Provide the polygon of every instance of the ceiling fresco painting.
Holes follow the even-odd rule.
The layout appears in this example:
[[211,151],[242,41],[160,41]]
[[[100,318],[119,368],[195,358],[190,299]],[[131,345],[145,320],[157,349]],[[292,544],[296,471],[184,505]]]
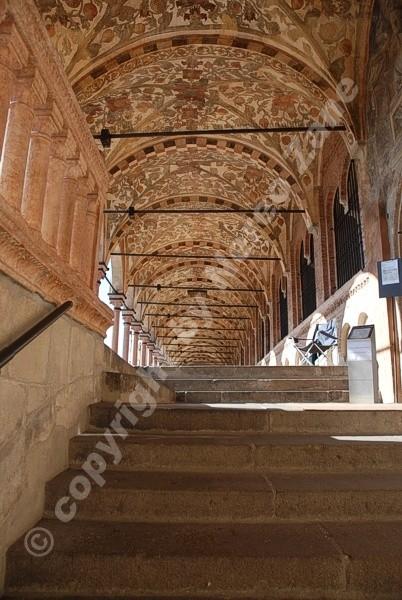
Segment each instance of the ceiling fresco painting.
[[[141,320],[162,349],[167,350],[163,335],[188,333],[197,340],[210,328],[220,329],[221,340],[229,339],[233,328],[245,329],[238,334],[244,342],[256,324],[256,314],[271,315],[273,273],[287,276],[293,228],[298,224],[311,232],[318,221],[317,188],[322,145],[327,135],[341,135],[350,148],[359,140],[363,128],[358,109],[359,94],[363,94],[361,62],[366,54],[372,0],[151,0],[36,0],[50,38],[59,54],[93,135],[106,127],[111,133],[160,132],[164,135],[114,140],[108,149],[98,144],[111,174],[106,209],[121,211],[105,216],[105,262],[115,252],[126,256],[112,256],[123,292],[130,298],[137,318]],[[196,349],[189,339],[175,359],[180,362],[225,362],[218,348]],[[292,126],[344,125],[345,133],[293,132]],[[178,305],[191,302],[186,287],[234,288],[224,292],[210,291],[192,300],[202,308]],[[207,303],[248,304],[256,308],[231,308],[205,307]],[[339,91],[345,83],[359,90],[349,102]],[[128,254],[179,254],[189,257],[162,259]],[[214,130],[256,128],[254,133],[221,134]],[[137,285],[183,286],[179,289],[142,288]],[[176,135],[175,132],[210,130],[209,134]],[[291,131],[261,132],[257,129],[280,127]],[[150,211],[128,217],[128,209]],[[210,212],[167,213],[167,209]],[[256,210],[255,214],[234,212],[244,209]],[[254,255],[275,260],[250,260]],[[256,212],[263,207],[269,214]],[[236,287],[250,292],[235,292]]]

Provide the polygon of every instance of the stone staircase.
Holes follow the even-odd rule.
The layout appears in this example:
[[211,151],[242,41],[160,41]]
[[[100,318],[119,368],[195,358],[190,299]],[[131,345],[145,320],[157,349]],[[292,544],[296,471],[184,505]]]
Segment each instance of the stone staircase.
[[[310,373],[295,371],[285,384],[285,371],[264,371],[258,385],[282,381],[280,391],[292,392],[290,403],[253,404],[252,389],[244,390],[245,382],[252,387],[253,376],[240,369],[199,371],[189,369],[154,369],[147,372],[181,394],[202,381],[225,388],[236,377],[250,402],[205,405],[199,401],[160,405],[153,411],[147,406],[103,402],[91,406],[89,431],[71,440],[70,467],[47,485],[45,516],[37,525],[52,533],[54,550],[42,558],[28,554],[23,537],[8,552],[6,598],[118,599],[199,600],[396,600],[402,598],[402,410],[397,406],[362,406],[343,403],[308,402],[304,386],[305,376],[315,375],[316,391],[326,393],[323,382],[338,377],[344,387],[345,372],[304,369]],[[55,508],[62,497],[71,497],[63,511],[71,509],[73,488],[78,494],[75,518],[66,524],[56,519]],[[105,377],[104,398],[116,395],[116,380],[122,384],[121,398],[129,396],[129,380]],[[294,403],[300,381],[303,403]],[[94,452],[103,459],[94,461]],[[84,478],[92,481],[89,490]]]
[[188,403],[250,403],[297,402],[348,402],[348,379],[346,367],[246,367],[205,367],[153,368],[145,370],[156,380],[162,382],[176,393],[176,401]]

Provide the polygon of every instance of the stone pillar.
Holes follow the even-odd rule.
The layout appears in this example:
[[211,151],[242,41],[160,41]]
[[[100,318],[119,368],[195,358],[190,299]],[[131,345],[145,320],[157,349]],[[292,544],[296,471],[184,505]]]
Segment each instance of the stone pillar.
[[51,144],[51,135],[56,132],[57,125],[54,118],[52,109],[42,109],[36,114],[30,139],[21,207],[21,211],[28,224],[35,229],[40,230],[42,225],[42,220],[49,165]]
[[123,305],[124,299],[124,295],[120,294],[109,294],[109,300],[113,307],[114,311],[113,327],[112,346],[112,350],[118,355],[119,338],[120,320],[120,316],[121,308]]
[[131,327],[133,320],[133,315],[132,311],[122,311],[123,325],[123,350],[122,357],[125,361],[129,362],[129,353],[130,333]]
[[154,363],[154,357],[155,347],[155,343],[151,341],[150,341],[148,345],[148,365],[152,367]]
[[132,326],[132,334],[133,338],[132,347],[132,357],[131,362],[133,366],[138,366],[140,362],[138,354],[139,354],[139,338],[141,331],[142,333],[142,328],[140,324],[135,324],[133,325]]
[[43,203],[42,236],[45,241],[53,248],[57,248],[57,242],[59,219],[63,197],[63,182],[66,170],[65,154],[67,137],[60,135],[53,137],[51,146],[46,186]]
[[147,353],[148,353],[147,349],[147,345],[149,341],[149,334],[145,333],[143,333],[140,337],[142,343],[141,350],[141,366],[146,368],[147,364],[147,360],[148,358]]
[[7,123],[4,138],[3,151],[0,172],[0,194],[12,205],[19,209],[21,203],[30,136],[34,115],[33,106],[37,98],[37,81],[35,75],[31,72],[18,78],[16,82],[8,113]]
[[88,195],[88,208],[86,218],[86,235],[84,241],[85,249],[82,266],[82,270],[85,281],[92,290],[94,287],[94,267],[98,245],[98,236],[99,204],[99,197],[97,193]]
[[62,200],[60,204],[57,240],[57,252],[65,261],[69,261],[70,257],[71,238],[72,234],[74,209],[75,204],[79,191],[78,179],[83,175],[77,159],[70,159],[68,162],[67,172],[63,182],[63,191]]
[[97,282],[96,294],[99,295],[99,289],[102,281],[105,277],[108,270],[107,265],[103,262],[102,262],[98,264],[97,275]]
[[8,22],[2,23],[0,29],[0,157],[2,153],[3,146],[8,117],[10,102],[13,95],[16,78],[16,71],[22,67],[28,60],[28,52],[19,35],[13,26]]
[[71,237],[69,257],[69,262],[72,268],[79,273],[83,273],[83,263],[86,258],[85,254],[88,250],[87,245],[87,237],[88,233],[86,227],[86,222],[88,206],[88,178],[80,178],[77,189],[78,193],[74,201],[73,221],[71,233]]

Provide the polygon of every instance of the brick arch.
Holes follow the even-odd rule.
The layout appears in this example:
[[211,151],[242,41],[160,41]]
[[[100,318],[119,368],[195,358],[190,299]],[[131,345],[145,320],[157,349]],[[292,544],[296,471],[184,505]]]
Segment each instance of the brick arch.
[[78,97],[82,91],[95,83],[100,89],[104,80],[108,80],[112,72],[123,65],[127,67],[132,63],[138,61],[139,57],[150,56],[168,49],[194,45],[239,49],[252,53],[262,54],[290,68],[296,76],[303,77],[317,89],[331,99],[338,99],[332,76],[328,73],[324,74],[322,69],[307,63],[296,53],[295,49],[284,49],[279,47],[265,36],[246,36],[238,32],[202,33],[183,32],[179,34],[171,33],[147,40],[142,40],[138,43],[130,44],[120,49],[112,56],[105,56],[89,71],[77,78],[73,83],[73,88]]
[[305,190],[297,175],[281,157],[272,151],[271,153],[241,139],[207,136],[191,136],[185,137],[179,136],[175,138],[171,137],[153,142],[144,141],[137,150],[120,159],[117,163],[109,167],[112,183],[115,178],[128,170],[137,166],[142,166],[152,156],[159,156],[164,153],[191,151],[194,148],[214,148],[220,153],[228,152],[244,156],[247,160],[251,160],[257,163],[259,167],[263,167],[269,169],[289,184],[296,196],[302,200],[305,195]]

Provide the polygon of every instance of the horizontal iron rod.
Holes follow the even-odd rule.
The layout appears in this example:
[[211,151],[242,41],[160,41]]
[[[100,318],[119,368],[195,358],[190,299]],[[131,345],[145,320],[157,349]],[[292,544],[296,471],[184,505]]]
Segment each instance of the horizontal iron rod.
[[195,331],[201,330],[210,331],[247,331],[243,328],[222,328],[196,327],[198,326],[190,327],[183,326],[175,325],[177,326],[161,325],[155,325],[154,328],[157,329],[177,329]]
[[231,292],[251,292],[262,293],[265,291],[263,289],[255,288],[256,289],[248,288],[229,288],[207,287],[198,287],[176,286],[155,285],[137,284],[129,284],[128,287],[152,289],[156,289],[160,291],[164,289],[175,289],[179,290],[200,291],[208,291]]
[[206,135],[231,135],[242,134],[265,133],[288,133],[319,132],[346,131],[346,125],[311,124],[310,125],[269,127],[254,127],[232,128],[203,129],[197,130],[150,131],[137,131],[116,133],[112,133],[106,128],[102,129],[101,134],[94,134],[93,138],[101,140],[103,145],[110,144],[110,140],[115,139],[154,137],[189,136]]
[[[183,351],[187,352],[200,353],[202,352],[205,353],[210,351],[206,348],[198,348],[184,347],[180,349],[172,349],[171,352],[173,354],[183,352]],[[214,347],[210,349],[211,354],[212,353],[223,354],[235,354],[239,351],[236,349],[223,349]]]
[[130,209],[104,209],[104,214],[128,214],[129,216],[153,214],[185,214],[189,215],[200,214],[250,214],[305,214],[306,210],[304,209],[278,209],[274,207],[272,208],[237,209]]
[[147,300],[149,301],[138,301],[137,303],[141,305],[147,305],[170,306],[180,306],[197,307],[202,309],[211,307],[224,308],[257,308],[257,304],[212,304],[190,303],[170,302]]
[[203,348],[220,349],[224,349],[229,348],[238,349],[238,345],[228,345],[206,344],[194,344],[190,343],[182,344],[174,344],[170,343],[165,345],[166,348]]
[[280,258],[274,257],[252,256],[254,255],[244,256],[239,256],[231,255],[233,256],[215,255],[199,255],[177,254],[156,254],[148,253],[112,252],[111,255],[114,256],[145,257],[150,258],[173,259],[188,259],[192,260],[199,259],[230,260],[245,260],[268,261],[280,261]]
[[241,339],[239,338],[233,338],[211,337],[204,337],[184,336],[157,336],[158,340],[168,339],[177,340],[190,340],[221,341],[225,342],[228,341],[241,341]]
[[237,320],[250,320],[250,317],[239,317],[219,316],[211,315],[213,316],[197,315],[175,315],[159,313],[146,313],[145,316],[149,316],[164,317],[169,319],[176,318],[184,318],[196,320],[212,320],[221,319],[232,320],[236,321]]

